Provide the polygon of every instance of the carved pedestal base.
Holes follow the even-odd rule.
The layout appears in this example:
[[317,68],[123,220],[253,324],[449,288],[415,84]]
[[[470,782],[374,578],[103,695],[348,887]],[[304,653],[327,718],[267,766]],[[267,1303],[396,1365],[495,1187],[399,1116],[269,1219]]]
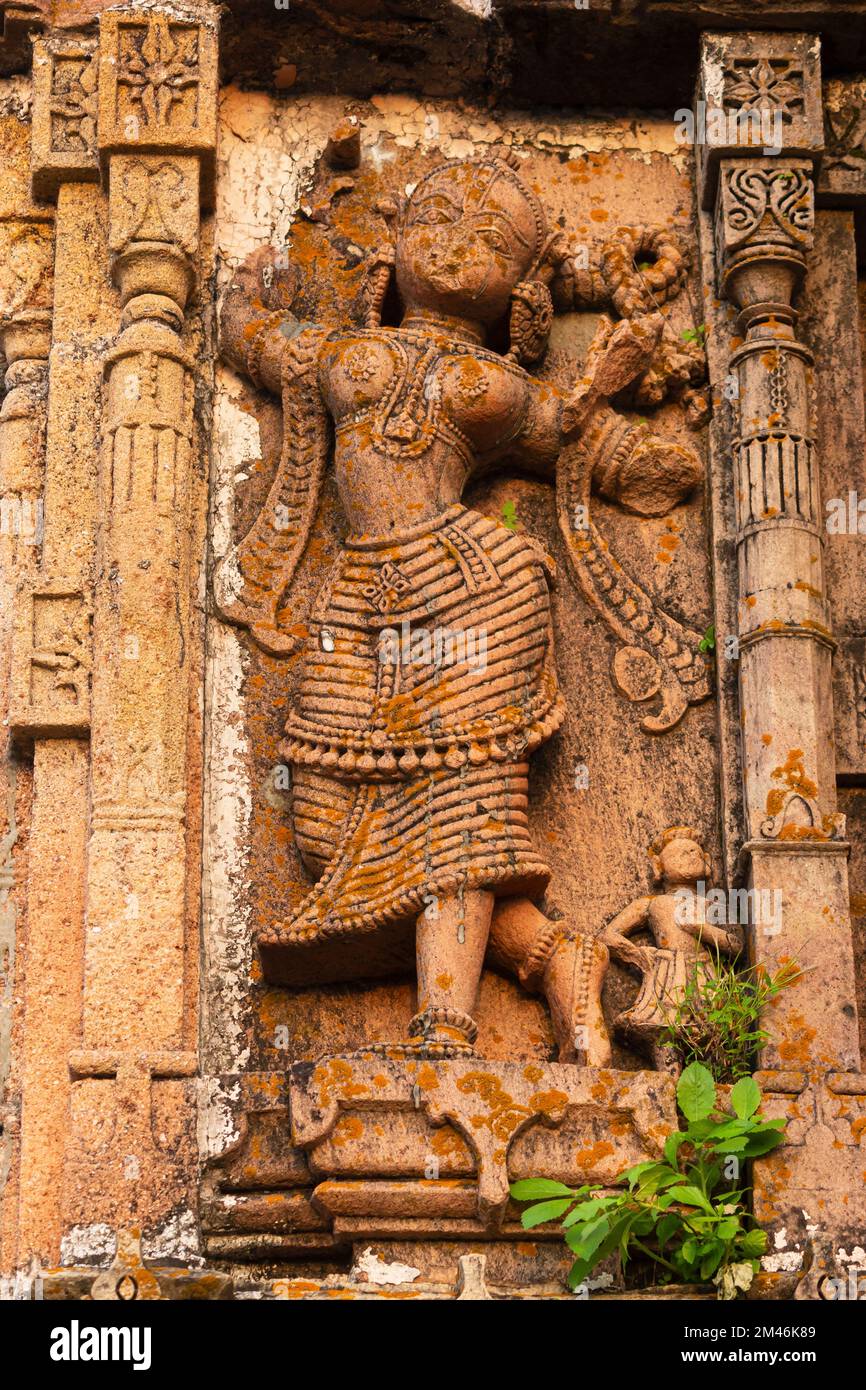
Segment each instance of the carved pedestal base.
[[118,1229],[116,1254],[108,1268],[72,1267],[46,1269],[39,1272],[40,1296],[48,1300],[69,1301],[113,1301],[228,1300],[233,1298],[233,1281],[221,1271],[206,1269],[191,1269],[178,1263],[159,1265],[144,1261],[141,1250],[141,1233],[138,1228]]
[[581,1068],[561,1064],[505,1063],[474,1059],[438,1061],[384,1058],[363,1053],[354,1058],[337,1058],[292,1067],[289,1090],[293,1144],[304,1150],[314,1179],[313,1203],[333,1221],[334,1235],[351,1241],[368,1238],[525,1237],[507,1193],[510,1181],[542,1175],[571,1183],[610,1183],[628,1166],[660,1154],[666,1135],[676,1128],[674,1081],[667,1075]]

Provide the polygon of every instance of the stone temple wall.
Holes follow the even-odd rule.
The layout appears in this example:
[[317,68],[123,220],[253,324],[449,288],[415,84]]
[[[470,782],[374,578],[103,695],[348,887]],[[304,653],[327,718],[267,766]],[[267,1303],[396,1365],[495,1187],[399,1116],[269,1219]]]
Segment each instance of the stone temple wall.
[[[561,1297],[571,1257],[552,1223],[526,1239],[508,1183],[534,1175],[610,1185],[676,1128],[675,1067],[661,1049],[660,1007],[709,949],[674,928],[671,893],[697,881],[726,898],[720,949],[768,971],[794,961],[806,972],[760,1019],[769,1038],[755,1059],[766,1114],[787,1119],[786,1143],[754,1167],[754,1214],[769,1236],[756,1295],[820,1299],[824,1281],[863,1263],[866,979],[866,501],[860,276],[866,159],[866,13],[817,1],[777,31],[735,3],[713,16],[668,3],[647,49],[643,19],[609,6],[455,0],[418,7],[149,0],[62,6],[0,2],[0,678],[4,712],[0,802],[0,1274],[40,1267],[47,1297],[114,1297],[126,1273],[153,1297],[380,1297]],[[629,1297],[620,1269],[609,1260],[589,1286],[592,1296]],[[416,651],[412,637],[481,640],[481,653]],[[744,140],[736,117],[749,111],[779,122]],[[498,273],[513,278],[500,312],[487,311]],[[376,645],[383,628],[403,642],[393,662]],[[478,316],[453,310],[463,275]],[[709,109],[728,121],[711,139],[699,122]]]

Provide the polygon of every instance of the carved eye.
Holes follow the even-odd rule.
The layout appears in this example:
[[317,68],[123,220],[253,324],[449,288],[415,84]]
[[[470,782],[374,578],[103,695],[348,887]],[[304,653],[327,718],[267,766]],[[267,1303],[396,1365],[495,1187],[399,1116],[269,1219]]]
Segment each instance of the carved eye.
[[496,252],[502,254],[507,254],[509,249],[508,242],[502,233],[494,227],[480,227],[477,233],[480,239],[491,249]]
[[413,220],[413,225],[421,224],[424,225],[444,225],[453,221],[453,217],[443,208],[434,206],[429,206],[420,210]]

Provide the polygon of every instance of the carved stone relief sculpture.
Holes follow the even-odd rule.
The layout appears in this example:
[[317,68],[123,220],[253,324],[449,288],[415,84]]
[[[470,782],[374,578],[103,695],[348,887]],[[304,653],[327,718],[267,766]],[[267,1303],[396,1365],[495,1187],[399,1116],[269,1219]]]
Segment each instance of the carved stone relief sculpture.
[[[314,885],[292,921],[258,936],[266,979],[295,985],[389,974],[410,964],[414,922],[419,1002],[406,1041],[377,1047],[428,1058],[471,1054],[477,1031],[473,1013],[484,957],[548,999],[562,1059],[604,1066],[611,1056],[600,1004],[607,948],[534,906],[551,876],[527,829],[530,756],[568,717],[557,686],[548,591],[549,562],[537,542],[460,503],[465,484],[478,473],[513,466],[557,481],[559,518],[575,577],[622,644],[613,668],[618,686],[632,700],[660,699],[643,728],[661,733],[711,690],[698,636],[661,611],[616,562],[590,519],[590,489],[643,516],[661,516],[698,486],[701,469],[695,452],[630,423],[610,405],[611,398],[652,400],[687,391],[696,422],[701,416],[696,353],[675,347],[656,305],[679,290],[685,267],[675,237],[628,228],[599,272],[576,271],[564,237],[550,234],[544,209],[508,160],[492,157],[439,165],[418,183],[403,207],[387,207],[392,243],[372,261],[364,327],[318,327],[255,310],[239,290],[228,293],[221,319],[222,354],[255,382],[282,396],[285,445],[271,492],[252,530],[220,566],[215,583],[219,610],[273,654],[297,645],[289,586],[311,531],[330,450],[349,535],[309,618],[300,697],[288,717],[283,752],[292,769],[294,831]],[[544,354],[555,307],[582,307],[603,297],[624,319],[602,318],[582,372],[570,394],[536,379],[525,368]],[[627,273],[636,246],[651,247],[654,288]],[[382,309],[393,275],[403,312],[399,328],[382,324]],[[487,346],[508,323],[508,351]]]
[[[599,939],[615,958],[639,970],[642,978],[640,992],[632,1005],[615,1020],[618,1031],[649,1050],[655,1069],[678,1071],[677,1054],[661,1041],[691,983],[700,984],[703,973],[712,969],[716,955],[737,956],[743,945],[741,929],[715,926],[703,919],[698,908],[698,885],[708,880],[712,868],[698,834],[687,827],[671,827],[650,847],[654,876],[665,891],[636,899],[607,924]],[[654,938],[651,946],[637,944],[628,938],[645,927]]]

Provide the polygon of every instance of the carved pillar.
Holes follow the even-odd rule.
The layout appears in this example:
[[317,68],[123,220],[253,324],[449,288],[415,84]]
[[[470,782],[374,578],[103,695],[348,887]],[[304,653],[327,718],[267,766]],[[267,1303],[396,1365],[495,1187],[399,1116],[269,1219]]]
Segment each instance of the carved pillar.
[[196,663],[191,650],[192,573],[190,496],[194,443],[195,361],[185,343],[185,310],[198,273],[200,190],[211,185],[215,135],[217,33],[209,7],[195,12],[112,10],[100,19],[98,145],[108,193],[108,244],[121,310],[120,333],[105,356],[93,640],[91,827],[88,854],[82,1045],[71,1060],[80,1110],[78,1132],[83,1135],[107,1103],[117,1119],[111,1159],[93,1164],[80,1143],[71,1159],[91,1220],[134,1217],[148,1227],[168,1217],[194,1167],[191,1137],[192,1098],[183,1079],[195,1074],[194,1014],[188,994],[189,920],[187,905],[188,718]]
[[0,706],[4,715],[0,733],[0,1124],[0,1193],[13,1166],[12,1136],[18,1131],[18,1086],[11,1068],[13,997],[18,921],[15,852],[19,837],[18,806],[21,795],[20,763],[8,739],[9,684],[13,618],[16,592],[37,569],[42,539],[46,401],[53,279],[53,211],[32,203],[29,186],[29,143],[27,127],[10,114],[0,119],[0,356],[0,654]]
[[33,807],[29,833],[26,935],[27,969],[22,992],[18,1055],[22,1117],[15,1258],[20,1268],[32,1257],[57,1260],[64,1231],[63,1209],[71,1098],[68,1054],[80,1041],[89,768],[90,682],[90,569],[95,528],[93,476],[99,425],[99,398],[102,343],[117,317],[106,275],[96,143],[95,39],[50,34],[33,43],[33,107],[30,160],[33,196],[57,199],[56,213],[44,206],[55,222],[54,299],[51,322],[44,470],[44,533],[39,570],[20,586],[16,599],[9,713],[10,727],[19,745],[33,756]]
[[20,585],[16,597],[8,719],[15,740],[33,759],[33,805],[29,830],[26,932],[27,969],[21,994],[17,1057],[22,1116],[17,1209],[7,1264],[58,1258],[63,1232],[64,1173],[69,1136],[70,1092],[68,1053],[80,1040],[86,846],[88,826],[90,687],[90,568],[95,527],[93,473],[98,436],[101,344],[113,325],[115,310],[105,274],[95,131],[95,40],[49,34],[33,43],[33,105],[30,168],[34,198],[57,198],[56,211],[43,203],[41,213],[55,224],[53,314],[46,324],[47,394],[44,458],[44,532],[39,563]]
[[815,160],[821,150],[819,41],[808,34],[705,35],[699,96],[709,108],[734,116],[749,110],[778,117],[780,126],[766,125],[764,139],[701,150],[701,202],[714,211],[717,290],[737,310],[727,354],[717,345],[716,376],[723,375],[731,411],[716,430],[716,467],[733,496],[736,567],[736,634],[738,656],[742,786],[741,865],[746,885],[762,892],[782,892],[782,923],[758,916],[752,932],[753,960],[770,969],[794,958],[810,972],[801,985],[782,994],[764,1023],[773,1036],[763,1055],[765,1089],[779,1093],[777,1114],[796,1114],[789,1145],[755,1169],[756,1212],[770,1227],[781,1222],[792,1245],[803,1232],[804,1209],[840,1234],[863,1218],[848,1201],[866,1085],[860,1066],[843,818],[837,813],[832,708],[832,664],[835,647],[826,602],[820,468],[814,436],[811,353],[797,333],[796,297],[806,275],[813,241]]

